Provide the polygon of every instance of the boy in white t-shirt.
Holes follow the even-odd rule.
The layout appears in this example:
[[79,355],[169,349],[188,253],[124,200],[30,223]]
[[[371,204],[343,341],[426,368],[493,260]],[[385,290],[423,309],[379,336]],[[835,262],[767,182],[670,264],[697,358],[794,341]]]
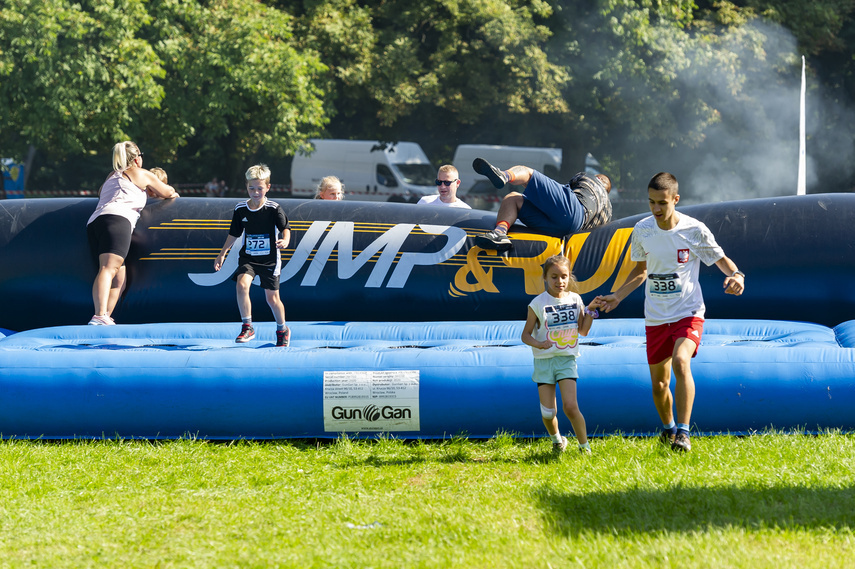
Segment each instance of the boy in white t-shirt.
[[573,427],[581,452],[590,453],[585,420],[578,406],[576,383],[578,376],[576,360],[579,354],[579,336],[587,336],[597,312],[586,306],[577,292],[577,283],[572,274],[569,260],[565,257],[557,255],[547,259],[542,267],[546,290],[531,301],[521,338],[524,343],[532,347],[534,362],[533,381],[537,384],[543,422],[553,442],[553,449],[559,453],[565,450],[568,441],[559,432],[557,417],[556,386],[561,390],[563,409]]
[[[708,266],[714,264],[725,274],[724,289],[727,294],[740,295],[744,290],[744,275],[724,253],[707,227],[701,222],[687,215],[676,212],[675,207],[679,200],[678,183],[673,174],[662,172],[653,177],[648,185],[649,205],[653,215],[638,222],[633,229],[630,258],[637,263],[630,273],[625,284],[612,295],[598,296],[595,300],[608,313],[636,288],[646,281],[645,298],[645,321],[648,363],[650,368],[654,402],[663,424],[660,441],[676,451],[691,451],[689,432],[695,388],[690,366],[701,342],[705,308],[698,278],[701,260]],[[675,393],[673,399],[669,388],[672,366],[676,380]],[[676,405],[676,424],[673,418]]]

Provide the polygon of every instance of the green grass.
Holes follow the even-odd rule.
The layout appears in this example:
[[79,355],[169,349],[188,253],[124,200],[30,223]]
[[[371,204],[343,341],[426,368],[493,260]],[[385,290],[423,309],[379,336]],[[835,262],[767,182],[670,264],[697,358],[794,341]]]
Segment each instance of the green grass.
[[667,567],[822,568],[855,566],[855,435],[831,433],[816,436],[770,434],[745,437],[694,437],[692,454],[678,455],[657,446],[653,439],[626,437],[594,439],[591,457],[570,452],[554,457],[549,439],[529,440],[500,435],[488,441],[450,440],[407,443],[392,438],[369,441],[342,439],[330,444],[292,442],[223,444],[189,440],[167,442],[107,441],[58,443],[10,441],[0,442],[0,567]]

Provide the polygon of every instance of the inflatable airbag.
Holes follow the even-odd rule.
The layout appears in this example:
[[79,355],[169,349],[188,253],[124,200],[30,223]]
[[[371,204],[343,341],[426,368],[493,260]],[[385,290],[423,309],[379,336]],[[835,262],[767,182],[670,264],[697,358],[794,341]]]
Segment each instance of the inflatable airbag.
[[[403,438],[490,437],[501,431],[527,436],[544,436],[533,382],[531,349],[520,342],[522,322],[293,322],[291,348],[273,348],[273,323],[256,324],[257,339],[243,346],[233,343],[240,325],[214,323],[55,327],[22,332],[0,339],[0,399],[0,433],[7,438],[176,438],[186,436],[215,439],[334,438],[343,433],[364,438],[382,432]],[[832,329],[818,324],[755,320],[707,320],[701,351],[693,363],[697,394],[693,415],[694,427],[703,432],[750,432],[767,428],[806,431],[836,428],[852,430],[855,420],[855,320]],[[583,342],[577,393],[591,434],[653,434],[660,426],[651,401],[642,319],[598,320]],[[563,431],[570,429],[567,419],[559,416]]]

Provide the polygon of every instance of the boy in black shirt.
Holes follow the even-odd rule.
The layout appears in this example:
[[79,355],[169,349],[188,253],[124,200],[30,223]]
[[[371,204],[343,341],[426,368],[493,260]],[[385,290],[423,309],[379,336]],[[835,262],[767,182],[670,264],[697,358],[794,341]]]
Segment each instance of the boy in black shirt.
[[271,172],[265,164],[251,166],[246,173],[246,187],[250,199],[236,205],[226,241],[214,263],[215,270],[220,271],[227,253],[238,239],[243,238],[239,254],[238,267],[233,277],[237,284],[237,300],[242,322],[242,329],[235,341],[241,344],[255,338],[251,314],[250,289],[254,277],[258,276],[277,325],[276,346],[288,347],[290,339],[290,330],[285,324],[285,309],[279,295],[279,279],[281,264],[279,250],[287,247],[290,240],[290,230],[287,217],[278,203],[268,200],[265,195],[269,192]]

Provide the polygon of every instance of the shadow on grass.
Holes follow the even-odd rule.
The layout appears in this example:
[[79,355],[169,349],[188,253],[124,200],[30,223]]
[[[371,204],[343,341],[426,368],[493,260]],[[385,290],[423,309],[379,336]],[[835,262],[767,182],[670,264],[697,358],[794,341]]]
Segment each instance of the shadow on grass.
[[350,467],[356,465],[360,465],[376,467],[397,466],[432,463],[437,464],[507,464],[514,463],[537,464],[547,464],[561,460],[561,456],[549,450],[541,451],[534,449],[522,456],[507,457],[503,456],[480,456],[463,449],[456,449],[439,456],[435,455],[425,456],[410,456],[403,458],[399,456],[371,456],[356,458],[352,458],[349,464],[343,466]]
[[786,486],[765,488],[736,487],[708,488],[676,487],[665,490],[646,490],[636,489],[614,492],[594,492],[581,495],[570,494],[545,485],[535,492],[535,497],[553,531],[566,536],[590,531],[623,534],[646,532],[703,530],[709,527],[778,528],[814,528],[855,529],[855,488],[811,488]]

